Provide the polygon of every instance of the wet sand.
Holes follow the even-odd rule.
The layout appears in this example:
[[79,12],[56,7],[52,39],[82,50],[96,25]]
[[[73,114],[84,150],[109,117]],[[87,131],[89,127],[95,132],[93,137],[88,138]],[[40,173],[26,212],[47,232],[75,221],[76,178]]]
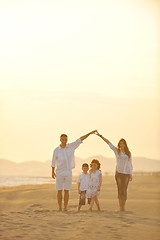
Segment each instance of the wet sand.
[[32,185],[12,187],[0,187],[0,222],[0,239],[5,240],[17,239],[36,240],[48,240],[52,239],[57,240],[62,240],[101,239],[109,239],[107,240],[117,239],[156,240],[160,239],[160,176],[134,176],[133,182],[130,182],[128,190],[128,199],[126,207],[126,212],[119,212],[117,197],[117,190],[114,178],[113,176],[105,176],[103,179],[103,184],[99,199],[102,211],[99,213],[94,205],[93,212],[88,212],[88,205],[82,206],[82,210],[79,212],[77,211],[78,201],[77,185],[73,183],[70,193],[70,200],[67,212],[57,212],[58,207],[56,198],[55,185]]

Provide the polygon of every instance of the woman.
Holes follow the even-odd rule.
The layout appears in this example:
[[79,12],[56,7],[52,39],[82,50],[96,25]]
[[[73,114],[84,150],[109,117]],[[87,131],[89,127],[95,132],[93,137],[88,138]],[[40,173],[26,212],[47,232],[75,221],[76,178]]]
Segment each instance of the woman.
[[116,161],[117,161],[115,177],[117,185],[118,191],[118,195],[120,211],[125,211],[125,205],[127,198],[127,189],[129,181],[132,181],[132,167],[131,152],[130,152],[126,142],[123,138],[119,140],[117,147],[114,146],[109,140],[105,138],[97,132],[97,135],[103,139],[109,146],[114,152],[116,157]]

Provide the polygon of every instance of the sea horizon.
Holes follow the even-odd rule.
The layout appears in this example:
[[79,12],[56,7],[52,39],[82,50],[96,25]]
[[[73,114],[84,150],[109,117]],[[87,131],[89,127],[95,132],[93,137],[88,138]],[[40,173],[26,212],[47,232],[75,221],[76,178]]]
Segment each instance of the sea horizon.
[[[51,178],[52,177],[40,176],[34,176],[14,175],[0,175],[0,187],[11,187],[27,185],[34,185],[51,184],[55,184],[56,180]],[[138,171],[133,173],[133,176],[160,176],[160,171],[154,171],[148,172],[144,171]],[[76,184],[77,183],[77,179],[79,175],[80,174],[73,174],[73,177],[72,184]],[[114,177],[115,172],[105,172],[104,171],[103,176],[112,176]]]

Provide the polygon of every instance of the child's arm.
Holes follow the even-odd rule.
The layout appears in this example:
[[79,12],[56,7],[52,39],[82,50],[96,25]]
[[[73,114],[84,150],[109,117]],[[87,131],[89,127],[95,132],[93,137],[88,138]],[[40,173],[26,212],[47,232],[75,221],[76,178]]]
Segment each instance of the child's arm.
[[81,193],[80,188],[80,182],[78,182],[78,193],[80,194]]
[[99,177],[99,185],[97,191],[100,191],[102,183],[102,174],[100,174]]

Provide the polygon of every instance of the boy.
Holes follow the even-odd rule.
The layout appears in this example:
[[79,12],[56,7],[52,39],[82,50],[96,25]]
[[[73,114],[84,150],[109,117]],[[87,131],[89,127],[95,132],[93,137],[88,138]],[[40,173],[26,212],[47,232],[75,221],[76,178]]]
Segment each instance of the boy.
[[81,175],[79,176],[77,181],[78,185],[78,192],[80,195],[78,210],[79,212],[81,207],[83,205],[85,205],[86,193],[88,186],[89,179],[89,175],[88,171],[89,169],[89,165],[86,163],[85,162],[82,166],[82,171],[83,171]]

